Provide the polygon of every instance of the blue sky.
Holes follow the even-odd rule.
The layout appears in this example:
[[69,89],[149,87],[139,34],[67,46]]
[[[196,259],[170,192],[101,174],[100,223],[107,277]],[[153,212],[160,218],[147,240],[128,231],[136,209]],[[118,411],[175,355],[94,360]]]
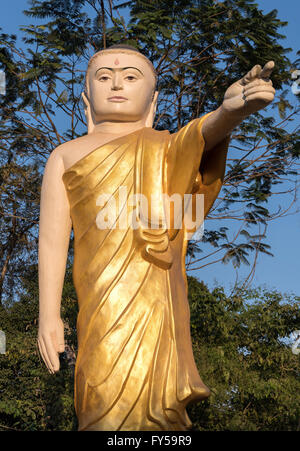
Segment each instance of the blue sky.
[[[271,251],[275,257],[261,255],[259,256],[253,281],[253,285],[265,285],[270,288],[275,288],[283,292],[293,292],[298,295],[300,294],[300,220],[300,213],[278,219],[269,223],[267,234],[267,241],[272,247]],[[281,33],[287,38],[279,42],[286,48],[291,48],[292,52],[288,56],[292,62],[297,59],[296,52],[300,50],[299,28],[300,12],[300,2],[293,0],[260,0],[256,3],[267,13],[274,9],[278,9],[278,17],[283,21],[287,21],[288,25],[281,29]],[[205,281],[211,289],[215,285],[221,284],[228,291],[235,282],[237,275],[240,281],[249,274],[249,267],[242,266],[237,273],[233,269],[231,264],[226,265],[219,263],[191,273],[201,280]],[[297,206],[300,209],[300,203],[298,199]],[[299,116],[297,120],[299,126]],[[292,94],[290,97],[293,102]]]
[[[300,269],[299,259],[300,255],[300,213],[273,221],[268,228],[268,241],[271,245],[274,257],[260,256],[257,263],[255,276],[253,280],[253,285],[264,285],[285,292],[293,292],[299,295],[300,291],[299,287]],[[282,34],[286,35],[286,39],[280,43],[285,47],[294,49],[288,56],[292,62],[296,59],[296,53],[300,48],[299,30],[300,12],[300,2],[296,0],[257,0],[258,6],[267,13],[274,9],[278,9],[278,18],[288,22],[288,26],[282,29]],[[27,0],[14,0],[10,2],[1,2],[0,27],[7,33],[14,33],[20,37],[19,26],[32,23],[32,19],[24,16],[22,11],[29,6]],[[210,288],[218,284],[223,285],[228,292],[235,281],[237,275],[231,265],[215,264],[194,272],[189,273],[206,282]],[[237,272],[240,279],[248,274],[248,268],[243,267]]]

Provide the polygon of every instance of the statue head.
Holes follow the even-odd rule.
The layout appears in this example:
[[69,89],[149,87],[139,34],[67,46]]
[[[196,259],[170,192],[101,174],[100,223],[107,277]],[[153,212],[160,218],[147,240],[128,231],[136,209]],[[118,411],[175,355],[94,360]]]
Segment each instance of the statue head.
[[133,47],[125,45],[116,45],[98,52],[90,59],[86,73],[85,90],[82,96],[85,106],[85,112],[88,124],[88,132],[91,133],[97,124],[105,122],[138,122],[143,124],[147,127],[152,127],[156,106],[157,99],[156,82],[156,74],[152,63],[141,53]]

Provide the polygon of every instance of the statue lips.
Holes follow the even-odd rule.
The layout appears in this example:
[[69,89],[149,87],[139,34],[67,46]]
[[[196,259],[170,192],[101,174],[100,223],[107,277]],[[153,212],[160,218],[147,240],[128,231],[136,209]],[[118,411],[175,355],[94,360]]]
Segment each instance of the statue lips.
[[109,98],[108,97],[108,101],[115,102],[124,102],[129,99],[126,98],[121,96],[114,96]]

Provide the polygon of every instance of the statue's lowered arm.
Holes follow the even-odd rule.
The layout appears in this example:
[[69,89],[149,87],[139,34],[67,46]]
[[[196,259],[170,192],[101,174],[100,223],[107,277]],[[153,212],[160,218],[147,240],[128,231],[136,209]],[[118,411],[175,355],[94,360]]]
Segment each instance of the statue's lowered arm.
[[70,211],[66,193],[62,178],[64,167],[63,161],[58,151],[54,151],[48,160],[44,174],[41,192],[39,236],[39,301],[40,305],[39,316],[39,328],[38,343],[40,352],[50,372],[58,371],[59,367],[59,363],[58,352],[64,352],[64,329],[60,314],[61,298],[66,266],[71,227]]

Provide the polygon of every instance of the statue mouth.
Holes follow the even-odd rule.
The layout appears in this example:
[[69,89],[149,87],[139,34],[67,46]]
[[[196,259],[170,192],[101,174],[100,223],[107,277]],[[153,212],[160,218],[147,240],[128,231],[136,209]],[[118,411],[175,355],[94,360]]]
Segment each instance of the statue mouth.
[[114,96],[109,98],[108,97],[108,101],[115,102],[123,102],[129,99],[126,98],[121,96]]

